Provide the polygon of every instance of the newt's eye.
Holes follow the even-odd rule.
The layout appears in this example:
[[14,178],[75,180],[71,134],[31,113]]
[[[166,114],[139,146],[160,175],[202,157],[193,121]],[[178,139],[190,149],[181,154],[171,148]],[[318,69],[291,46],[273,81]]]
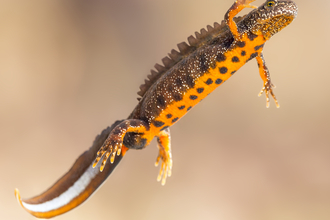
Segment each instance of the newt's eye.
[[267,7],[274,7],[275,6],[275,2],[273,1],[268,1],[267,3]]

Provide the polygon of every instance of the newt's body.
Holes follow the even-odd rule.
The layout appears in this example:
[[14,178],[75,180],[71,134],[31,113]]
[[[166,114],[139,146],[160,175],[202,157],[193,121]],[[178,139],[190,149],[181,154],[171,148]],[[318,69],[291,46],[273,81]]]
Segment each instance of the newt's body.
[[[167,176],[171,175],[172,162],[169,127],[175,123],[193,107],[216,88],[227,80],[242,66],[249,60],[256,58],[259,68],[259,73],[265,84],[260,94],[265,91],[268,108],[269,104],[269,93],[274,98],[277,106],[278,104],[272,90],[272,86],[269,73],[262,55],[264,43],[273,35],[289,24],[297,14],[297,6],[292,1],[284,0],[270,0],[244,17],[234,18],[243,8],[249,7],[254,0],[237,0],[225,15],[225,20],[220,24],[215,24],[214,28],[209,25],[207,31],[203,29],[200,34],[196,33],[196,39],[192,36],[188,38],[189,44],[183,43],[178,45],[180,52],[173,50],[168,56],[163,59],[164,67],[156,63],[157,72],[153,71],[149,78],[138,93],[141,97],[137,106],[126,120],[118,121],[110,128],[106,130],[96,139],[92,148],[80,156],[70,171],[51,188],[41,195],[28,200],[21,200],[18,191],[15,191],[18,199],[22,206],[34,216],[47,218],[56,216],[70,210],[85,201],[101,184],[107,177],[125,154],[128,149],[141,149],[147,146],[154,137],[158,139],[159,154],[156,164],[161,160],[161,168],[158,178],[164,185]],[[109,157],[111,164],[106,166]]]

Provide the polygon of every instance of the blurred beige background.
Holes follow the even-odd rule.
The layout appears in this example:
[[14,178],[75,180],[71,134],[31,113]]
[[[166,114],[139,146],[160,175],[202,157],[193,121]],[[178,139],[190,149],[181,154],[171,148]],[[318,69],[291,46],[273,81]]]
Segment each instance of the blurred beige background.
[[[255,60],[249,62],[232,78],[201,103],[171,129],[174,164],[172,175],[164,188],[156,181],[158,169],[153,166],[157,153],[155,141],[143,151],[130,151],[110,178],[91,199],[80,207],[57,218],[61,220],[74,219],[114,219],[118,220],[137,219],[222,219],[253,220],[330,219],[330,76],[329,72],[330,2],[322,0],[295,0],[299,7],[298,17],[291,25],[275,36],[265,46],[264,54],[274,83],[278,87],[274,90],[282,108],[276,109],[273,101],[269,110],[265,108],[265,97],[256,97],[262,86]],[[0,0],[0,148],[0,219],[35,219],[17,205],[13,189],[17,187],[25,198],[37,195],[45,190],[67,171],[78,156],[89,147],[97,134],[117,119],[125,119],[135,106],[138,88],[155,63],[160,61],[169,51],[195,31],[221,20],[234,0],[167,1],[141,0],[102,1],[72,0],[45,1],[41,0]],[[264,0],[257,0],[254,5],[260,5]]]

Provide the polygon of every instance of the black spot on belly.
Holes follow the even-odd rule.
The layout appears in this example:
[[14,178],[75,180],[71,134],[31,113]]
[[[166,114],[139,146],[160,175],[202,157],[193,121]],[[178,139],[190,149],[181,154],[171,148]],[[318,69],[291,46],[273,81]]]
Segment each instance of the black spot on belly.
[[200,93],[202,93],[204,90],[204,88],[197,88],[197,92]]
[[191,106],[187,108],[187,112],[188,111],[193,107]]
[[174,123],[180,118],[177,117],[173,119],[172,122],[173,123]]
[[254,51],[260,50],[258,49],[263,48],[264,44],[257,46],[256,45],[254,49],[256,50]]
[[172,114],[167,114],[166,116],[168,119],[172,117]]
[[163,96],[158,96],[157,99],[157,105],[161,108],[165,108],[166,104],[166,102]]
[[158,127],[162,127],[165,123],[161,121],[153,121],[154,126]]
[[237,71],[232,71],[231,74],[232,75]]
[[242,51],[241,54],[241,56],[245,56],[246,55],[246,51]]
[[241,48],[245,47],[246,43],[243,41],[239,41],[238,43],[237,41],[237,46]]
[[218,78],[215,82],[217,84],[221,84],[222,83],[222,79]]
[[220,68],[219,69],[220,73],[223,74],[227,73],[228,70],[227,67],[222,67]]
[[216,58],[217,61],[220,62],[225,61],[226,60],[226,56],[224,54],[220,53],[219,53]]
[[195,86],[194,79],[189,75],[187,75],[186,80],[187,84],[189,88],[193,88]]
[[239,62],[239,58],[236,56],[235,55],[232,59],[232,62]]
[[252,41],[259,36],[252,33],[249,33],[248,36],[248,38]]
[[251,54],[249,59],[246,61],[248,61],[258,56],[258,52],[253,53]]
[[190,95],[189,99],[190,98],[191,100],[195,100],[199,97],[195,95]]
[[179,106],[178,109],[181,110],[185,108],[185,105],[181,105],[183,106]]
[[169,126],[165,126],[159,131],[162,131],[168,128],[169,128]]
[[207,85],[211,85],[213,82],[214,81],[210,78],[205,82]]
[[172,95],[174,100],[177,101],[181,101],[183,99],[181,94],[176,93]]

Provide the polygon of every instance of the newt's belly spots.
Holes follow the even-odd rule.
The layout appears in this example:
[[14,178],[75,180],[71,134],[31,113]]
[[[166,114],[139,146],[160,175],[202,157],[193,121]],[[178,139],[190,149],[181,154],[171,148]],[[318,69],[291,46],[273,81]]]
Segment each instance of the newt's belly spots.
[[180,99],[175,100],[168,104],[166,106],[152,122],[150,126],[150,131],[155,134],[156,134],[172,125],[185,115],[188,111],[202,100],[216,88],[227,80],[241,67],[249,60],[257,56],[262,49],[263,44],[265,41],[261,35],[251,39],[245,35],[240,42],[237,43],[236,46],[227,52],[218,54],[215,64],[204,74],[194,81],[189,89],[185,92],[181,94]]

